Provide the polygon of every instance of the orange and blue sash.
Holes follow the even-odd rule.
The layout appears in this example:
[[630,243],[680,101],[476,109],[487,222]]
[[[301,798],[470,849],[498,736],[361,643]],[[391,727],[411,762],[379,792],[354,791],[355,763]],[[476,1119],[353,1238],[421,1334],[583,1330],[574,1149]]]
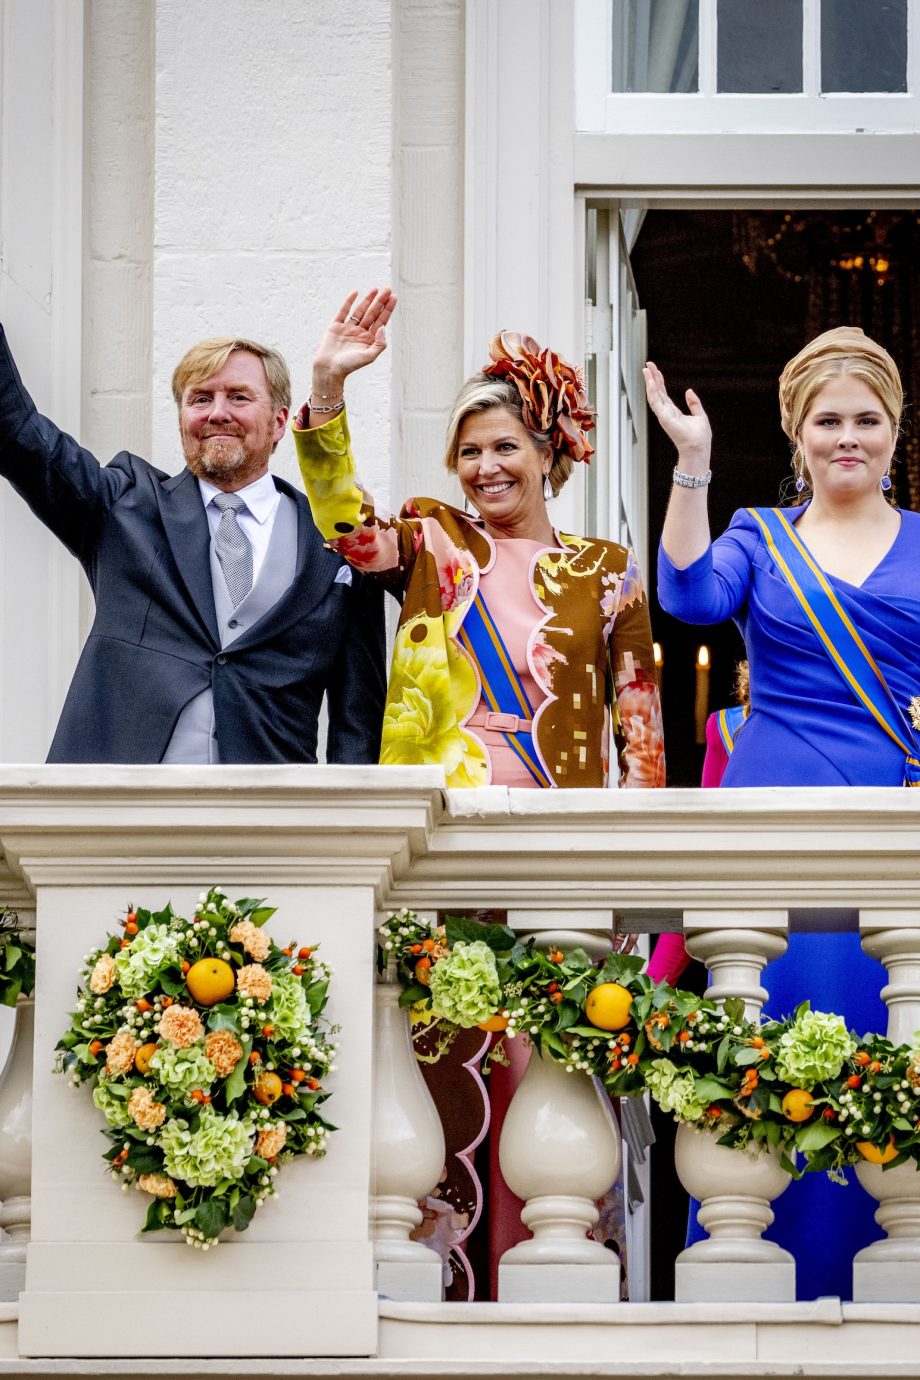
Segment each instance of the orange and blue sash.
[[[524,688],[496,624],[480,591],[471,602],[458,634],[459,640],[477,668],[484,698],[492,712],[510,715],[528,721],[533,720],[533,711]],[[554,786],[536,752],[531,732],[520,731],[503,733],[506,742],[523,762],[538,786],[548,788]]]
[[737,734],[745,719],[745,710],[743,706],[731,706],[719,710],[717,714],[717,727],[722,744],[727,755],[731,756]]
[[782,510],[749,508],[750,512],[760,527],[769,552],[835,667],[854,695],[881,728],[905,754],[905,785],[920,786],[920,754],[910,722],[893,697],[883,675],[835,591]]

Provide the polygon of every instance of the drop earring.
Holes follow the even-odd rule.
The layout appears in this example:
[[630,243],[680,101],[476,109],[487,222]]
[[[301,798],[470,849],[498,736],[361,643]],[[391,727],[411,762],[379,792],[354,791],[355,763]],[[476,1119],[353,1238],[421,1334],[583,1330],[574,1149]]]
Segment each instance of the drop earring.
[[545,473],[543,481],[543,497],[546,502],[550,501],[554,496],[552,487],[550,480],[549,475]]
[[881,478],[880,485],[882,492],[887,493],[892,489],[892,481],[890,475],[890,463],[889,468]]
[[796,492],[800,493],[804,490],[805,484],[804,478],[801,474],[797,474],[794,485]]

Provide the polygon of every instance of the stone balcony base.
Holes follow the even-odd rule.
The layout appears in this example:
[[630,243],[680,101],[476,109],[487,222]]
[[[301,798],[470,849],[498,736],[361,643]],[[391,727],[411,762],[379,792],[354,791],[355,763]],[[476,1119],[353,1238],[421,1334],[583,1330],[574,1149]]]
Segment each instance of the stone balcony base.
[[[453,1380],[546,1376],[558,1380],[607,1376],[623,1380],[670,1376],[734,1378],[751,1377],[920,1377],[920,1305],[842,1304],[836,1298],[798,1304],[637,1304],[601,1305],[407,1304],[380,1300],[379,1356],[372,1358],[203,1359],[173,1358],[143,1360],[89,1359],[16,1359],[17,1306],[0,1304],[0,1376],[46,1377],[66,1375],[147,1378],[175,1375],[229,1377],[239,1380],[302,1376],[320,1380],[393,1380],[397,1377],[445,1376]],[[270,1311],[260,1308],[253,1319],[254,1327],[270,1325]]]

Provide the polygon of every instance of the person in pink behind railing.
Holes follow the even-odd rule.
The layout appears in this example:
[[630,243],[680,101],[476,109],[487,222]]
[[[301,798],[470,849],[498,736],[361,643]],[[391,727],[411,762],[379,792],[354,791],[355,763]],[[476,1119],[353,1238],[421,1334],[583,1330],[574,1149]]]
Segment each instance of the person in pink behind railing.
[[[701,788],[712,789],[720,787],[736,738],[749,712],[750,679],[748,662],[744,660],[738,664],[736,679],[736,703],[709,715],[706,724],[706,745],[701,780]],[[675,985],[690,962],[683,936],[679,934],[661,935],[656,944],[646,970],[654,981]]]

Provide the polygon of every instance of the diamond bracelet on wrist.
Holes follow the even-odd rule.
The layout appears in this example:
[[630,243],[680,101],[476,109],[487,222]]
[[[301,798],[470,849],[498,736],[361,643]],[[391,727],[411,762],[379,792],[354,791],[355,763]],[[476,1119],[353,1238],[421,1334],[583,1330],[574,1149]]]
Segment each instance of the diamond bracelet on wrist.
[[330,406],[321,406],[313,404],[312,399],[308,400],[308,407],[310,411],[319,414],[334,413],[339,411],[344,408],[345,404],[344,397]]
[[680,487],[695,489],[709,486],[712,476],[712,472],[709,468],[704,474],[696,476],[685,473],[675,467],[672,474],[672,483]]

